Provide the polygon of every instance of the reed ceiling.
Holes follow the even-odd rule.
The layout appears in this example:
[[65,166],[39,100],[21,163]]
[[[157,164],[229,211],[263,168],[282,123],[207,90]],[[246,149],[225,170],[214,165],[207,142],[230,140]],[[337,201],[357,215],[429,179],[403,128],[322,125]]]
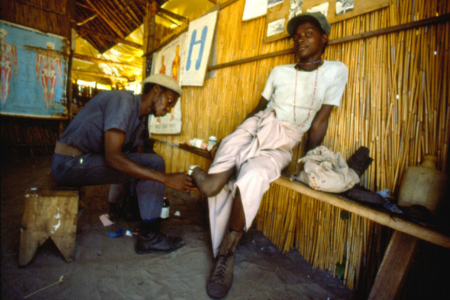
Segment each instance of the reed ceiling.
[[[77,32],[92,44],[101,54],[118,43],[118,39],[124,39],[135,30],[143,23],[147,2],[146,0],[76,0],[75,7],[75,13],[74,20],[76,24]],[[159,5],[163,4],[168,0],[158,0]],[[105,36],[115,37],[116,40],[110,38],[106,39]]]

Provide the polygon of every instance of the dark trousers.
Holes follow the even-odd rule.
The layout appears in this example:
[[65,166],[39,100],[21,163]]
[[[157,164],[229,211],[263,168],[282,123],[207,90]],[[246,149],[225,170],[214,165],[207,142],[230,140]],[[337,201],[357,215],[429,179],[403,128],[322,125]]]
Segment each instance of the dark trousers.
[[[123,189],[121,184],[127,184],[134,179],[137,193],[141,217],[143,221],[154,219],[160,216],[163,201],[165,185],[156,181],[135,179],[107,166],[104,156],[97,154],[88,153],[77,157],[72,157],[58,154],[54,154],[52,161],[51,168],[52,175],[59,184],[71,186],[78,186],[97,185],[112,184],[109,196],[109,202],[116,202],[118,197],[123,197]],[[164,159],[159,155],[152,153],[125,153],[126,156],[137,163],[149,168],[165,173],[165,166]]]

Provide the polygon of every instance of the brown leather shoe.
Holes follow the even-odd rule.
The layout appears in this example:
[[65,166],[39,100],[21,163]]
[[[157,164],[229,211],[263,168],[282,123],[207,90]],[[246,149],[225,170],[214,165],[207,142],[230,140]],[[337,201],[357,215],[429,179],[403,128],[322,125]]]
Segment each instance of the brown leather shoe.
[[235,257],[235,251],[238,243],[243,234],[243,231],[238,232],[234,231],[227,231],[219,249],[219,252],[216,259],[214,268],[212,271],[207,283],[207,292],[210,297],[214,299],[221,299],[227,295],[231,287],[233,279],[233,272]]

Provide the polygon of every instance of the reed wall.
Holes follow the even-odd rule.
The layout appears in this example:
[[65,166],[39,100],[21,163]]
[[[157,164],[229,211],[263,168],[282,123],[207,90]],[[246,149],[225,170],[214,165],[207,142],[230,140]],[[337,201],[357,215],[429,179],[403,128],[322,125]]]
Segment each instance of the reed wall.
[[1,9],[0,15],[2,20],[8,21],[17,24],[36,29],[46,33],[51,33],[65,37],[70,37],[71,28],[68,13],[70,9],[69,5],[72,5],[72,0],[12,0],[2,0],[0,5]]
[[[438,169],[449,172],[448,151],[450,114],[449,91],[450,56],[449,52],[450,22],[448,18],[444,22],[327,46],[324,59],[343,61],[349,67],[349,79],[339,108],[333,110],[323,144],[334,151],[340,151],[347,159],[361,146],[368,147],[374,161],[363,177],[364,186],[375,191],[387,189],[395,195],[407,166],[420,164],[424,155],[429,154],[438,156]],[[360,287],[367,291],[372,283],[384,252],[390,231],[364,218],[347,214],[340,209],[273,184],[263,199],[256,222],[259,228],[284,252],[295,247],[313,266],[332,271],[335,276],[344,265],[343,283],[353,289]],[[218,69],[214,78],[206,80],[203,87],[183,87],[182,108],[183,133],[175,136],[153,136],[154,138],[173,143],[188,141],[195,137],[206,139],[211,135],[221,138],[231,133],[257,104],[271,69],[275,66],[296,62],[293,53]],[[221,64],[292,48],[293,42],[289,39],[263,44],[265,17],[245,22],[241,21],[245,0],[239,0],[221,10],[219,14],[217,36],[217,63]],[[389,7],[333,24],[330,40],[417,21],[450,13],[450,5],[447,0],[392,0]],[[193,163],[208,169],[211,162],[207,159],[158,142],[156,151],[165,157],[167,172],[183,172]],[[304,155],[306,137],[294,151],[293,161],[288,168],[289,173],[297,170],[296,160]],[[231,1],[218,1],[225,5]]]
[[[48,155],[53,154],[54,145],[59,135],[60,127],[62,125],[60,120],[51,120],[20,117],[15,117],[0,115],[1,131],[1,142],[0,149],[3,157],[7,158],[34,155]],[[66,37],[70,37],[70,17],[69,13],[74,1],[62,0],[2,0],[0,3],[0,15],[2,20],[39,30],[46,33],[50,33]]]

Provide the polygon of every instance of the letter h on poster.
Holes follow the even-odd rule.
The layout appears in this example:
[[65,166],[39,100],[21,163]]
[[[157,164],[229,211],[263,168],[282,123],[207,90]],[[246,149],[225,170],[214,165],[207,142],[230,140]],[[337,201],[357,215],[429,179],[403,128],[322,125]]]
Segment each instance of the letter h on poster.
[[[186,57],[185,68],[182,81],[182,86],[203,86],[205,78],[210,53],[217,20],[218,11],[214,11],[190,23],[187,40],[189,49],[188,54]],[[201,31],[200,39],[198,39],[198,35]]]
[[202,30],[201,38],[200,40],[196,40],[196,38],[197,30],[194,30],[190,41],[189,48],[189,52],[186,63],[186,71],[189,71],[191,66],[192,56],[194,45],[200,44],[200,48],[197,59],[196,58],[195,69],[197,71],[200,69],[202,57],[206,40],[206,38],[208,30],[208,26],[204,26]]

